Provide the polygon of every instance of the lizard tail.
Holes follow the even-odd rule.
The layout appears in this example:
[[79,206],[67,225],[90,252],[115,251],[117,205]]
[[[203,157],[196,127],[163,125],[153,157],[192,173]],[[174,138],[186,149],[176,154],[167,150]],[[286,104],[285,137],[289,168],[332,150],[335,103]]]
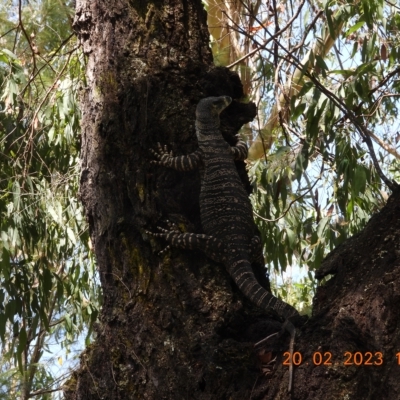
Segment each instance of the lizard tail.
[[274,296],[271,292],[269,292],[259,284],[255,277],[249,261],[245,259],[233,260],[227,264],[229,267],[228,271],[241,291],[253,302],[263,309],[268,310],[274,310],[279,315],[286,319],[299,315],[298,311],[295,308]]

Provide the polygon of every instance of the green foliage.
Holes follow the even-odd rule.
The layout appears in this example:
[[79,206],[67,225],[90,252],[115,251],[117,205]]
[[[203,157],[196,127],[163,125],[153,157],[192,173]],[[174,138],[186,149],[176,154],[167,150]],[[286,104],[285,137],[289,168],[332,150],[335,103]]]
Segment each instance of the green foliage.
[[[400,69],[400,19],[397,4],[381,0],[364,0],[357,2],[329,0],[323,2],[281,3],[273,10],[260,5],[257,14],[253,14],[253,2],[245,1],[240,4],[248,13],[233,29],[243,35],[236,38],[238,42],[251,42],[259,51],[249,55],[252,59],[246,63],[254,66],[252,99],[258,102],[259,115],[264,117],[253,125],[254,135],[266,131],[264,147],[269,150],[265,158],[250,165],[250,173],[254,189],[252,200],[257,221],[261,232],[268,264],[279,274],[290,266],[300,266],[310,270],[316,269],[329,251],[363,228],[373,213],[382,207],[389,191],[388,182],[399,177],[397,141],[400,122],[398,117],[400,90],[398,76]],[[286,26],[287,30],[260,47],[278,30]],[[374,141],[373,145],[367,146],[367,139]],[[377,163],[372,162],[376,154]]]
[[49,344],[56,342],[63,350],[66,358],[72,346],[84,332],[89,341],[93,322],[97,319],[100,297],[86,223],[81,207],[77,199],[79,175],[79,125],[80,115],[77,103],[77,95],[84,82],[84,59],[71,32],[71,10],[64,3],[54,0],[23,3],[20,14],[15,2],[2,3],[0,7],[1,28],[0,35],[0,296],[0,337],[2,341],[0,371],[0,398],[25,399],[38,394],[43,400],[52,396],[48,390],[57,383],[51,370],[41,362],[42,356],[50,350]]
[[315,294],[317,285],[310,272],[306,277],[290,277],[292,278],[284,277],[280,278],[277,274],[273,273],[270,275],[271,289],[276,296],[293,305],[302,315],[311,315],[312,305],[312,299]]

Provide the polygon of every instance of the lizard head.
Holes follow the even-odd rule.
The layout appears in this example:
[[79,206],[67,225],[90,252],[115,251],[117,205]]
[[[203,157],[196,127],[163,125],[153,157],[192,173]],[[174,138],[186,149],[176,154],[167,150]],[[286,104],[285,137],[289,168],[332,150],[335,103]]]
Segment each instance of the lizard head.
[[222,111],[231,103],[232,99],[228,96],[222,96],[218,97],[208,97],[201,100],[198,104],[196,110],[196,117],[197,121],[203,124],[210,125],[215,125],[219,126],[219,116]]

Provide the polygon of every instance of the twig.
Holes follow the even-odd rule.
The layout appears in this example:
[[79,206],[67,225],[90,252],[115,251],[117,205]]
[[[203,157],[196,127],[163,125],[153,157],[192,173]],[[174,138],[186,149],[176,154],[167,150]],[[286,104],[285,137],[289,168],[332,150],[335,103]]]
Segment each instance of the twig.
[[[40,110],[46,101],[51,92],[55,89],[54,88],[58,82],[59,78],[61,77],[69,63],[69,61],[71,57],[71,55],[69,55],[67,60],[66,62],[50,87],[47,91],[41,102],[34,113],[30,124],[27,129],[27,132],[30,128],[31,132],[30,135],[28,139],[24,153],[25,157],[28,151],[31,146],[33,149],[33,145],[30,143],[33,141],[34,133],[34,124],[38,114]],[[27,161],[26,164],[26,168],[27,168],[29,164]]]
[[398,67],[387,75],[386,76],[379,84],[369,91],[369,95],[371,95],[380,88],[386,84],[388,80],[394,76],[398,75],[400,71],[400,67]]
[[[283,218],[289,211],[292,205],[311,191],[319,180],[321,178],[317,178],[314,183],[307,191],[290,202],[288,208],[284,211],[285,212],[278,217],[279,218],[273,219],[268,219],[261,216],[255,211],[253,209],[253,213],[259,218],[264,221],[269,222],[276,222]],[[321,176],[322,174],[323,170],[322,172],[321,170]]]
[[34,73],[36,69],[37,71],[36,60],[35,55],[36,53],[33,47],[30,39],[24,27],[22,20],[22,0],[19,0],[18,9],[19,26],[20,26],[23,33],[26,38],[27,41],[31,50],[32,56],[33,67],[33,71]]
[[[36,77],[46,66],[46,64],[45,64],[39,68],[35,73],[33,73],[29,80],[19,94],[22,97],[25,91],[33,81]],[[52,59],[54,59],[57,54],[65,45],[75,34],[73,33],[61,43],[59,47],[55,50],[52,56],[48,61],[47,59],[48,64]],[[75,51],[79,46],[72,50]]]
[[62,388],[61,386],[54,389],[44,389],[38,390],[29,394],[29,398],[32,397],[49,393],[51,393],[62,390]]
[[14,30],[17,30],[18,27],[14,27],[12,28],[6,32],[2,35],[1,34],[0,39],[7,35],[9,33]]
[[271,338],[275,336],[279,335],[280,332],[281,331],[277,332],[268,336],[255,344],[254,343],[254,347],[256,347],[262,344],[267,341]]
[[[287,25],[277,32],[274,35],[270,34],[267,29],[265,29],[269,34],[271,38],[264,40],[264,41],[259,48],[254,49],[244,56],[227,66],[227,68],[231,68],[257,52],[265,48],[267,45],[269,43],[280,35],[287,30],[294,21],[298,16],[299,15],[302,8],[305,3],[305,0],[302,0],[299,6],[295,15],[288,21]],[[256,17],[255,19],[260,23],[260,22]]]
[[118,275],[112,272],[111,273],[111,274],[118,278],[120,282],[124,285],[129,294],[129,298],[132,299],[132,296],[130,291],[128,287],[127,286]]
[[390,2],[391,1],[385,0],[385,2],[391,6],[400,10],[400,7],[395,4]]

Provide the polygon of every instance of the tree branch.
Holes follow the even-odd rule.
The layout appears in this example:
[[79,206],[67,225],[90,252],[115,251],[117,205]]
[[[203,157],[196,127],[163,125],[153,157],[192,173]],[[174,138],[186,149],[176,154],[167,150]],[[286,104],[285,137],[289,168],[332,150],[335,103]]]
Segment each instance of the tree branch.
[[[272,41],[288,29],[300,13],[301,10],[305,3],[305,0],[302,0],[298,8],[296,13],[282,29],[277,32],[273,35],[269,33],[270,37],[269,39],[264,40],[264,41],[260,46],[260,47],[253,50],[233,63],[227,66],[227,68],[231,68],[257,52],[263,49]],[[263,23],[256,18],[255,18],[258,23],[262,24]],[[223,12],[226,14],[225,10]]]

